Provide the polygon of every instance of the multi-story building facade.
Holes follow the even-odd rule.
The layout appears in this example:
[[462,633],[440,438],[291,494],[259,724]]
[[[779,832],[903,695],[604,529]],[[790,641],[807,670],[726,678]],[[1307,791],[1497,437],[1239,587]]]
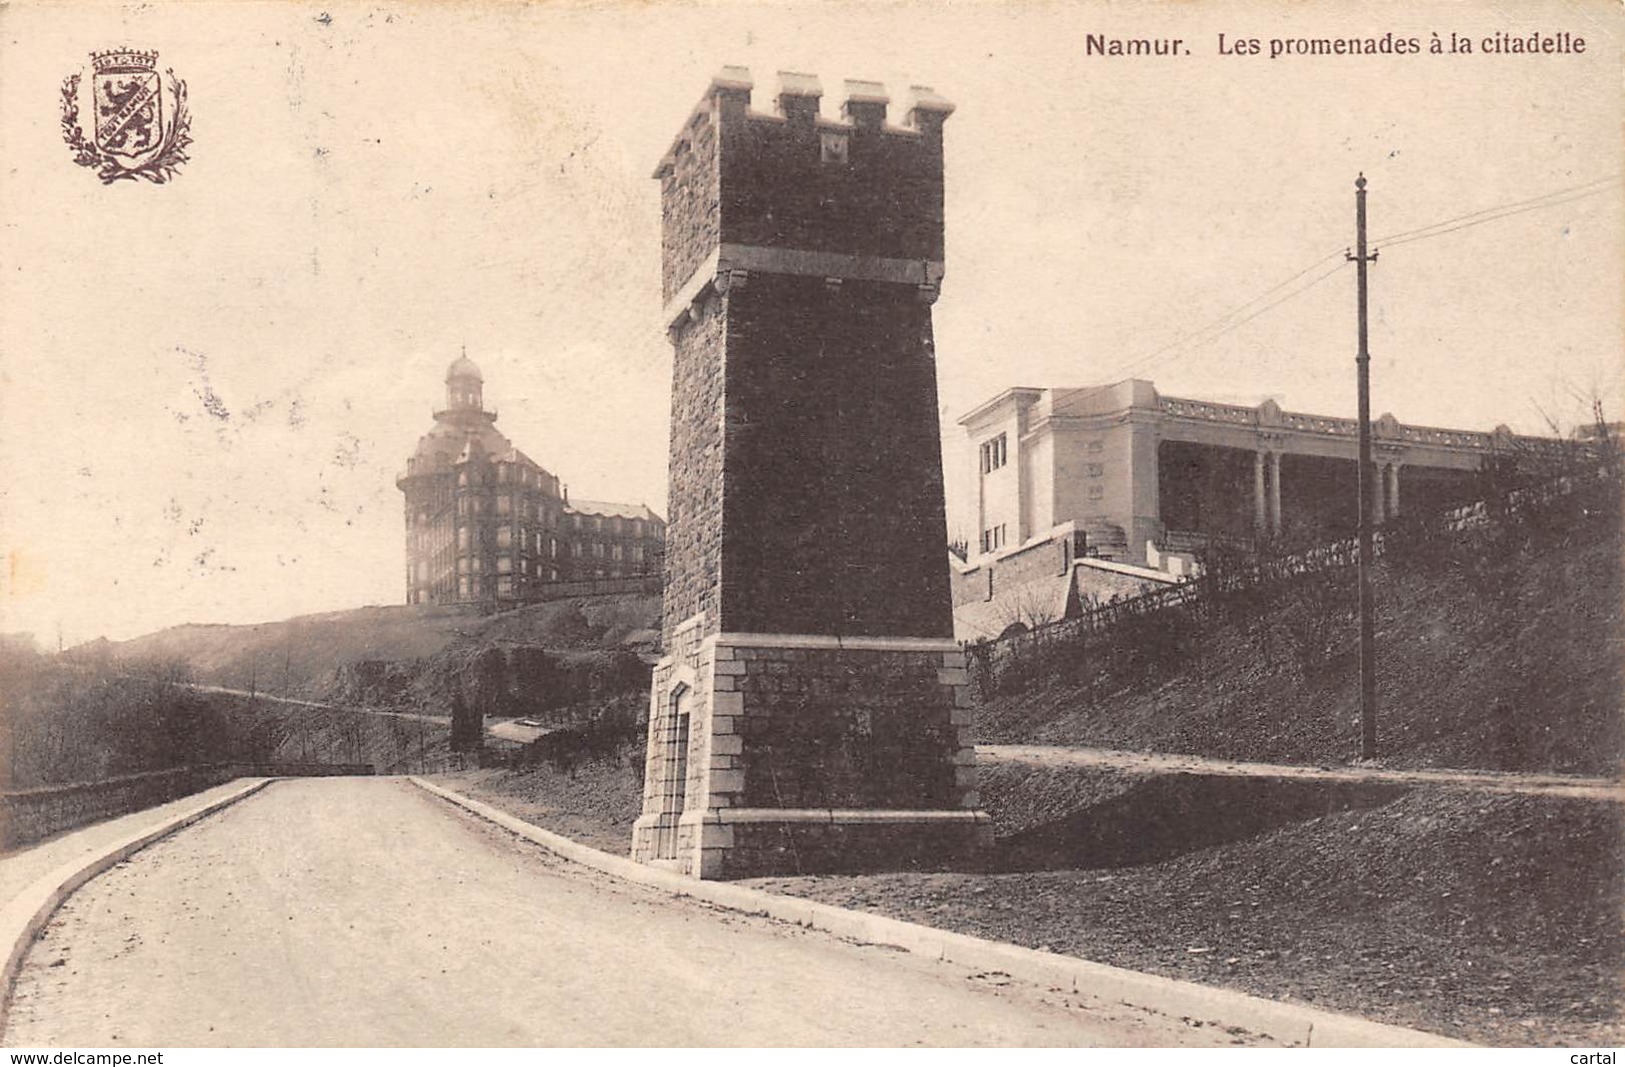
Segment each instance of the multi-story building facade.
[[[1160,554],[1189,552],[1214,538],[1248,539],[1305,527],[1333,536],[1352,534],[1356,524],[1357,423],[1355,419],[1284,411],[1271,399],[1255,407],[1162,396],[1149,381],[1131,380],[1105,386],[1065,389],[1013,388],[976,407],[962,418],[972,479],[970,563],[997,558],[1064,534],[1082,533],[1091,554],[1132,564],[1157,566]],[[1516,436],[1504,425],[1489,432],[1408,425],[1385,413],[1373,421],[1373,468],[1371,494],[1377,524],[1413,506],[1441,508],[1476,500],[1480,464],[1491,454],[1556,445],[1551,439]]]
[[[1149,381],[1131,380],[1103,386],[1064,389],[1010,388],[960,418],[966,434],[964,458],[972,491],[957,519],[970,534],[966,558],[950,557],[956,636],[971,641],[1073,615],[1086,603],[1144,592],[1196,573],[1202,553],[1216,541],[1240,546],[1286,535],[1290,541],[1347,537],[1356,530],[1358,425],[1354,419],[1283,411],[1273,399],[1254,407],[1161,395]],[[1518,436],[1503,425],[1489,432],[1408,425],[1386,413],[1373,421],[1372,517],[1378,525],[1408,511],[1447,509],[1480,499],[1484,459],[1562,447],[1555,439]]]
[[495,426],[497,412],[483,408],[483,375],[465,355],[447,369],[445,408],[433,413],[435,425],[421,439],[396,483],[405,496],[407,602],[412,603],[520,602],[543,599],[562,583],[659,575],[665,537],[665,522],[647,506],[571,500],[559,479],[520,451]]

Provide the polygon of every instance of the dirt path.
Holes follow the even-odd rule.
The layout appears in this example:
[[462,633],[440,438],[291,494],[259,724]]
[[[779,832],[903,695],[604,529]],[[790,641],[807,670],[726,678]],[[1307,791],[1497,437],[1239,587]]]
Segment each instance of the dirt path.
[[1481,771],[1441,770],[1394,770],[1365,766],[1329,767],[1235,761],[1186,755],[1061,746],[1017,745],[979,745],[976,752],[981,759],[1050,767],[1087,766],[1156,773],[1186,773],[1248,777],[1311,779],[1443,786],[1501,793],[1558,796],[1625,802],[1625,785],[1618,781],[1602,778]]
[[23,965],[4,1042],[10,1046],[605,1045],[1148,1045],[1240,1043],[1241,1037],[1126,1007],[1075,1006],[1072,998],[959,967],[670,898],[577,868],[442,803],[397,778],[286,780],[152,847],[86,885],[65,904]]
[[449,723],[449,718],[414,713],[389,711],[313,701],[239,689],[198,683],[186,683],[186,687],[197,691],[239,696],[266,700],[289,705],[321,709],[335,710],[391,718],[421,721],[443,726]]

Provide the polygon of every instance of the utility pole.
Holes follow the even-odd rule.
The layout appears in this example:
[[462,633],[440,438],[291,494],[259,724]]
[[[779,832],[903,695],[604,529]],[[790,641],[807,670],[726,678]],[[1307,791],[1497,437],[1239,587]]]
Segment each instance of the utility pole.
[[1369,760],[1376,757],[1376,706],[1373,590],[1372,586],[1374,491],[1371,438],[1367,263],[1377,260],[1377,253],[1367,254],[1366,219],[1366,180],[1361,172],[1356,181],[1356,253],[1346,257],[1357,264],[1358,349],[1356,358],[1358,387],[1358,547],[1361,758]]

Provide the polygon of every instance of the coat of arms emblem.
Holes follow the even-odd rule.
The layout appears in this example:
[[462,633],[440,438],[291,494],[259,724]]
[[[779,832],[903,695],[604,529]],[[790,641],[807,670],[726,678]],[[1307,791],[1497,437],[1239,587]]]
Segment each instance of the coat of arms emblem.
[[[158,52],[124,48],[91,53],[91,79],[86,93],[81,72],[70,75],[62,84],[62,132],[77,164],[94,169],[104,184],[140,178],[157,183],[168,182],[188,158],[185,151],[191,142],[185,82],[168,69],[160,73],[157,68]],[[81,108],[87,108],[90,121],[81,125]]]

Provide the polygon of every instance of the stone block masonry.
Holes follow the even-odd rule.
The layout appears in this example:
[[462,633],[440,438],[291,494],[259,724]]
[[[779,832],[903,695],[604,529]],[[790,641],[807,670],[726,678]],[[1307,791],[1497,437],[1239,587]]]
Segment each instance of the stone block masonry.
[[[664,720],[652,730],[645,779],[645,810],[635,829],[634,857],[663,860],[693,876],[726,878],[789,873],[973,866],[991,838],[991,823],[979,809],[964,652],[950,640],[839,638],[811,635],[721,634],[684,643],[684,653],[657,666],[651,721]],[[663,743],[676,716],[688,717],[681,750]],[[680,775],[682,803],[661,805]]]
[[673,649],[675,625],[696,616],[715,621],[721,572],[723,481],[723,360],[727,322],[723,300],[714,299],[701,304],[683,330],[673,330],[674,358],[672,401],[672,442],[669,469],[669,509],[663,596],[663,648]]
[[945,525],[930,311],[912,286],[882,283],[830,286],[821,278],[779,275],[752,276],[748,285],[728,293],[729,317],[725,458],[727,486],[723,527],[728,568],[722,582],[720,628],[729,631],[952,637],[947,571],[943,564]]
[[843,123],[820,117],[820,83],[810,76],[782,74],[776,115],[752,112],[750,73],[733,67],[714,80],[655,172],[662,185],[665,321],[674,349],[670,516],[665,569],[665,650],[652,686],[644,811],[634,831],[634,857],[704,877],[971,864],[991,833],[976,792],[963,654],[952,638],[931,311],[943,274],[943,123],[953,107],[927,90],[916,90],[904,127],[887,124],[888,97],[876,83],[849,83]]

